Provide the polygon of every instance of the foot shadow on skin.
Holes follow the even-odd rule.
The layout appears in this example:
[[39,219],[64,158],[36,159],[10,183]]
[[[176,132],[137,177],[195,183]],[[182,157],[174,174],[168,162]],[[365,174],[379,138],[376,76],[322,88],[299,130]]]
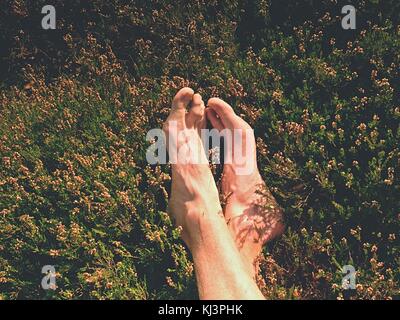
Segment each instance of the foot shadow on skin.
[[[245,243],[252,237],[255,243],[260,242],[263,244],[270,240],[277,237],[283,233],[284,227],[283,210],[278,204],[270,191],[266,185],[260,184],[256,192],[259,196],[256,201],[250,204],[250,208],[245,210],[240,216],[233,217],[228,221],[228,225],[234,223],[238,226],[240,226],[235,237],[235,242],[240,250],[242,249]],[[214,171],[220,195],[222,195],[221,189],[220,187],[223,174],[225,147],[225,142],[223,136],[220,139],[220,148],[219,152],[220,156],[220,164],[216,166],[215,171]],[[229,199],[230,195],[220,199],[222,207],[224,207]],[[207,122],[207,128],[212,128],[211,123]]]
[[276,202],[269,190],[264,186],[260,186],[256,192],[261,196],[250,204],[250,208],[246,209],[241,215],[232,218],[228,221],[228,225],[234,223],[237,229],[235,241],[239,249],[242,249],[245,243],[248,243],[250,238],[255,243],[259,243],[262,245],[268,241],[280,235],[283,231],[284,226],[283,217],[283,211]]

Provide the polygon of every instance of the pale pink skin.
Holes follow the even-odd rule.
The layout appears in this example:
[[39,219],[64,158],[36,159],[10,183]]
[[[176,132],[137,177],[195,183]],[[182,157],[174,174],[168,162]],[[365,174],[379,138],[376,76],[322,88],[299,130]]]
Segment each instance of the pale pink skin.
[[[242,146],[248,145],[253,152],[247,154],[246,161],[251,162],[254,169],[251,174],[245,175],[237,174],[237,168],[234,160],[231,164],[224,164],[223,173],[221,184],[222,199],[226,199],[224,214],[243,260],[252,276],[256,276],[257,268],[255,264],[255,260],[261,252],[262,247],[265,243],[283,232],[282,213],[280,208],[266,186],[257,168],[256,145],[253,133],[250,137],[243,134],[243,139]],[[218,98],[211,98],[208,102],[208,107],[206,111],[207,116],[214,128],[221,130],[227,129],[232,130],[240,128],[244,131],[251,129],[250,125],[234,113],[232,107],[222,100]]]
[[[257,267],[254,262],[260,253],[264,243],[281,232],[283,227],[280,221],[280,211],[270,193],[267,198],[256,192],[259,187],[265,185],[258,172],[256,164],[256,150],[254,136],[247,140],[243,135],[244,143],[249,143],[254,150],[247,160],[255,163],[255,169],[250,175],[236,175],[235,162],[224,165],[224,170],[221,188],[222,194],[227,200],[223,211],[217,187],[209,166],[206,162],[190,162],[172,164],[172,188],[169,203],[169,210],[177,225],[182,227],[182,237],[191,251],[193,256],[200,299],[264,299],[254,279]],[[195,94],[191,88],[182,88],[174,97],[170,114],[163,127],[168,142],[172,139],[178,151],[189,142],[191,146],[191,155],[199,159],[207,159],[203,151],[200,130],[206,127],[206,116],[216,129],[250,128],[246,122],[234,114],[233,109],[220,99],[211,98],[206,109],[200,94]],[[171,127],[172,120],[180,133],[177,138]]]

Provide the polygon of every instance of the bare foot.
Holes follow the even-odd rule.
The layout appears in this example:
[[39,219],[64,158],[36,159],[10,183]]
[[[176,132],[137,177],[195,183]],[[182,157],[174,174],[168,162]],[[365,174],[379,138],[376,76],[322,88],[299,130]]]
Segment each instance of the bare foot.
[[[225,152],[228,156],[229,163],[225,160],[221,184],[221,189],[225,204],[224,215],[242,258],[250,274],[254,277],[258,271],[257,259],[265,243],[283,232],[282,211],[269,191],[258,171],[256,157],[256,145],[253,131],[248,123],[235,114],[231,106],[219,98],[210,98],[206,114],[214,128],[222,132],[230,132],[234,141],[232,145],[225,143]],[[243,152],[247,151],[239,162],[238,155],[235,151],[235,147]],[[241,143],[238,148],[237,137]],[[236,130],[240,135],[232,134]],[[244,166],[248,169],[243,171]]]
[[199,220],[210,214],[222,214],[217,188],[212,174],[210,170],[199,133],[206,124],[203,100],[199,94],[194,94],[193,90],[189,88],[182,88],[176,95],[173,100],[170,115],[164,124],[163,129],[166,135],[166,139],[169,156],[172,164],[172,183],[171,196],[169,202],[169,210],[177,225],[182,227],[182,238],[190,248],[195,244],[200,242],[198,238],[202,236]]

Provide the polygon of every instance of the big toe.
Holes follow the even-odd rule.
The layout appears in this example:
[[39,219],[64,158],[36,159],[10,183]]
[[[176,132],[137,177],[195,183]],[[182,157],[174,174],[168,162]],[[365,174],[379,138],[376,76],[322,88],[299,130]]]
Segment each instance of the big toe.
[[173,99],[172,104],[171,114],[177,114],[184,115],[188,106],[191,101],[193,97],[194,93],[193,89],[187,87],[183,87],[185,88],[180,89],[177,93]]
[[212,98],[208,100],[208,107],[210,107],[218,116],[218,117],[222,122],[225,127],[229,128],[233,128],[237,119],[237,117],[232,107],[227,103],[221,99],[217,98]]
[[200,129],[205,128],[206,121],[205,112],[205,107],[204,103],[200,94],[197,93],[193,95],[193,97],[190,109],[186,116],[186,124],[188,128],[195,128]]
[[194,92],[191,88],[185,87],[178,91],[173,99],[171,108],[170,113],[167,119],[163,125],[163,130],[168,136],[172,132],[176,132],[173,130],[180,130],[184,129],[185,125],[185,118],[186,110],[189,104],[192,99]]

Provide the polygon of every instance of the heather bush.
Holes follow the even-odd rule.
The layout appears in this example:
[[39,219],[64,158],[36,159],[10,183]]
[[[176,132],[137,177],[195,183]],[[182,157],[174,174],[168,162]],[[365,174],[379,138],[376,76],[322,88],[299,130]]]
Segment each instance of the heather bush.
[[[285,212],[286,229],[283,236],[267,244],[260,260],[262,268],[258,283],[266,297],[272,299],[393,299],[399,297],[400,265],[400,148],[400,40],[399,1],[351,1],[357,9],[357,29],[346,31],[340,27],[341,1],[178,1],[50,1],[57,8],[57,30],[45,31],[40,27],[41,7],[49,1],[8,0],[0,13],[0,176],[0,299],[197,299],[192,260],[167,212],[170,171],[167,165],[147,165],[145,154],[150,142],[145,139],[148,130],[161,127],[167,115],[173,94],[183,86],[190,86],[207,98],[219,95],[255,128],[261,173]],[[43,265],[54,265],[57,272],[57,290],[43,290],[40,285]],[[343,265],[353,265],[357,271],[356,290],[342,290]]]

